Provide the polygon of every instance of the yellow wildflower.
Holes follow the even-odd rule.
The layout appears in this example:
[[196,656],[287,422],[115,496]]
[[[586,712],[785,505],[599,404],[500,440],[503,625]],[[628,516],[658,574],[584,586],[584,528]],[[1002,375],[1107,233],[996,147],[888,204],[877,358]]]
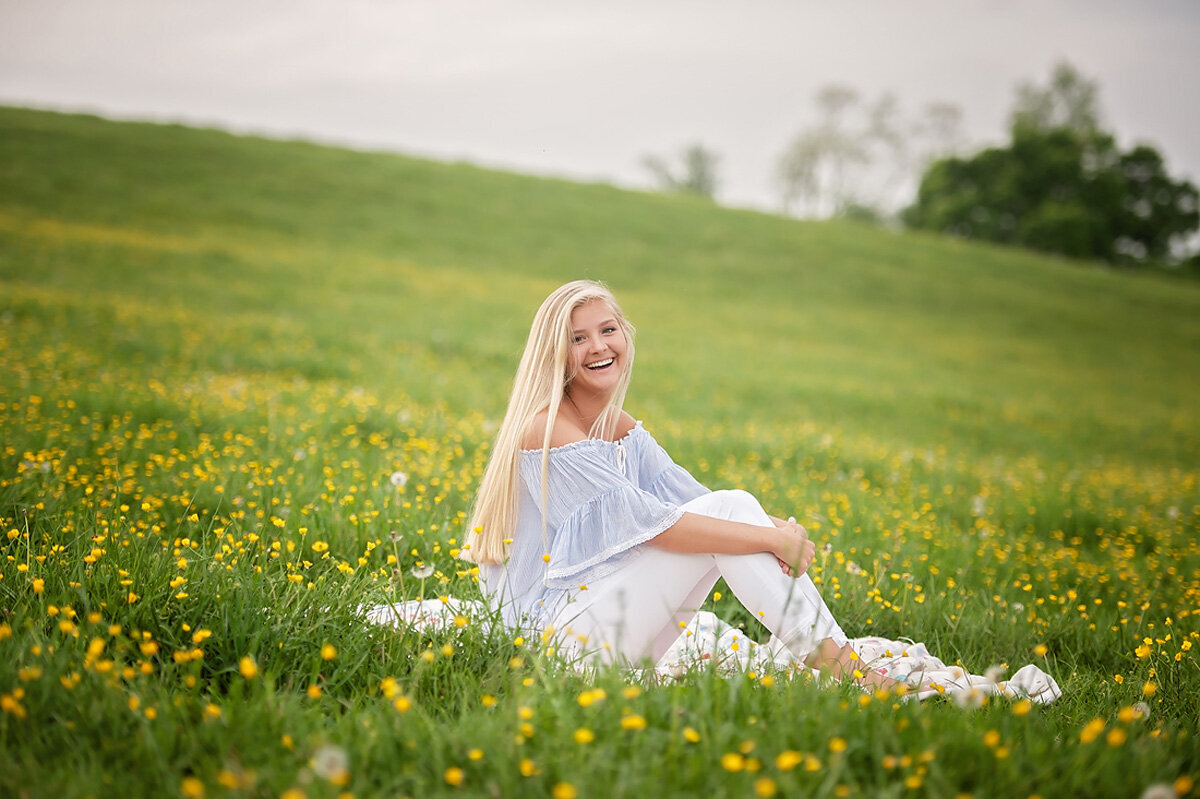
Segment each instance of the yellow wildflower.
[[775,795],[776,791],[776,784],[770,777],[761,777],[755,783],[755,794],[760,797],[770,797]]
[[730,752],[723,755],[721,759],[721,765],[727,771],[736,773],[743,770],[745,766],[745,759],[743,755],[739,753]]
[[803,754],[794,750],[785,750],[776,757],[776,767],[782,771],[789,771],[800,765],[803,760]]
[[1086,725],[1082,730],[1080,734],[1080,741],[1085,744],[1090,743],[1096,739],[1105,728],[1106,725],[1103,719],[1095,718]]

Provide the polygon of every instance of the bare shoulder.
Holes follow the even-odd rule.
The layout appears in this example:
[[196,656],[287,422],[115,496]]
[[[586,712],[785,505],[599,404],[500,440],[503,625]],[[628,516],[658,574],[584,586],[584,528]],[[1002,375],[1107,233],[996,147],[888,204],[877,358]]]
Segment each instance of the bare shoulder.
[[636,426],[637,422],[632,415],[622,409],[616,425],[615,438],[619,439],[624,437]]
[[[550,447],[557,447],[583,440],[587,438],[587,433],[569,422],[561,414],[556,418],[550,439]],[[542,409],[530,422],[525,431],[521,448],[529,450],[539,450],[543,447],[546,426],[549,413],[548,409]]]

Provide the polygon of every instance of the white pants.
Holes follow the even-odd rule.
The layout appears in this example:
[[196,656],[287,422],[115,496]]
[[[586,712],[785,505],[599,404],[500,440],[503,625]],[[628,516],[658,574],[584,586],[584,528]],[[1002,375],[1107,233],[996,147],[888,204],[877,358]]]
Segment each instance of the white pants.
[[[586,590],[578,590],[552,623],[563,646],[579,654],[605,662],[658,660],[698,611],[719,577],[723,577],[737,599],[801,660],[826,638],[842,646],[846,638],[807,574],[794,579],[782,572],[776,558],[768,553],[741,555],[671,552],[646,544],[638,548],[638,554],[618,571],[589,584]],[[753,495],[741,490],[715,491],[683,505],[685,512],[765,526],[773,526],[773,522]]]

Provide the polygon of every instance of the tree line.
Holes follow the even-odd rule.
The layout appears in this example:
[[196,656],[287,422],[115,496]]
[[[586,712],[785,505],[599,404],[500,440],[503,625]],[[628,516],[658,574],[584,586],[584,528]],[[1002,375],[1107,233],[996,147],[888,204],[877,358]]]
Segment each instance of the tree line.
[[[1068,63],[1060,63],[1045,84],[1020,84],[1010,116],[1008,144],[968,151],[961,131],[962,111],[950,102],[927,105],[917,116],[906,115],[891,93],[866,102],[852,86],[826,85],[816,96],[816,123],[796,135],[777,159],[776,176],[782,213],[809,218],[847,217],[876,222],[897,222],[908,227],[1026,247],[1067,256],[1126,264],[1181,263],[1200,268],[1200,254],[1188,251],[1200,226],[1200,194],[1190,181],[1170,177],[1160,152],[1146,143],[1122,151],[1112,133],[1103,129],[1098,87]],[[718,184],[718,155],[698,143],[684,150],[678,168],[657,156],[643,161],[663,189],[714,198]]]

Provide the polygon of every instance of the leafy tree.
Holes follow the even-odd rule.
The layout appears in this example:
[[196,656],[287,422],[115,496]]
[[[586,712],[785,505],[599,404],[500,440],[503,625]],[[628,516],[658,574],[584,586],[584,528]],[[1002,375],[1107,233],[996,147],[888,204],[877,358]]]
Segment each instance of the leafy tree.
[[864,104],[855,88],[834,84],[820,90],[815,99],[819,122],[797,134],[779,158],[776,172],[784,212],[813,217],[841,216],[879,221],[899,207],[899,198],[911,191],[915,174],[937,155],[946,155],[956,147],[961,116],[957,106],[945,103],[928,106],[924,118],[909,122],[894,95],[886,92],[873,102]]
[[911,137],[916,143],[915,161],[921,173],[935,160],[951,156],[960,150],[963,142],[962,125],[962,109],[955,104],[943,102],[935,102],[927,105],[922,115],[912,127]]
[[1017,98],[1010,120],[1012,128],[1031,128],[1044,131],[1059,128],[1067,128],[1083,134],[1095,133],[1100,130],[1100,114],[1098,102],[1098,87],[1095,81],[1088,80],[1067,62],[1060,62],[1054,67],[1048,84],[1044,87],[1029,83],[1022,83],[1017,90]]
[[663,158],[656,156],[648,156],[643,159],[643,165],[650,170],[664,190],[690,194],[713,199],[717,186],[717,166],[719,159],[716,153],[698,143],[685,148],[681,155],[682,168],[677,171]]
[[1194,231],[1200,226],[1200,197],[1195,186],[1186,181],[1175,182],[1167,175],[1161,155],[1151,146],[1139,145],[1120,157],[1117,168],[1124,181],[1125,192],[1121,204],[1121,224],[1115,246],[1119,254],[1131,256],[1135,260],[1146,258],[1160,260],[1169,257],[1173,241]]
[[903,212],[903,220],[911,227],[931,229],[1076,257],[1121,262],[1168,260],[1172,255],[1172,243],[1200,226],[1200,195],[1190,181],[1174,181],[1167,173],[1161,156],[1154,148],[1143,144],[1121,153],[1112,136],[1097,129],[1096,88],[1066,65],[1059,65],[1047,89],[1022,88],[1014,115],[1009,146],[986,149],[970,157],[935,160],[922,177],[915,203]]
[[850,187],[853,167],[870,163],[866,131],[848,129],[844,118],[859,102],[858,92],[850,87],[833,84],[824,87],[817,93],[816,102],[821,118],[816,126],[798,134],[779,159],[778,172],[785,214],[798,202],[801,207],[801,213],[818,217],[839,214],[854,198]]

